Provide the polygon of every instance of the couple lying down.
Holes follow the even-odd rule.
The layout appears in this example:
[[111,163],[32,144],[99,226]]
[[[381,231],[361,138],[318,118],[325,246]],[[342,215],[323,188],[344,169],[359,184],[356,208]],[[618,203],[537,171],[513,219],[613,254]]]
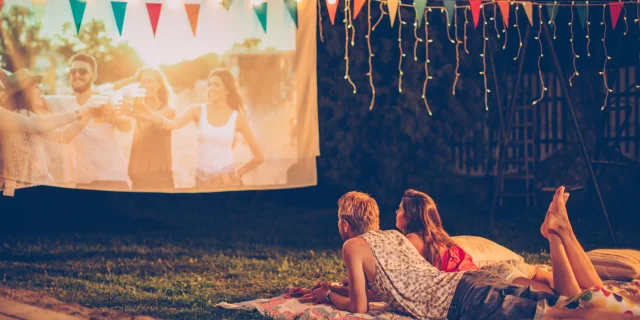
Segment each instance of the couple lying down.
[[397,213],[397,226],[404,234],[394,230],[379,231],[379,211],[376,201],[368,195],[360,192],[350,192],[342,196],[338,202],[338,230],[344,242],[342,254],[348,277],[348,286],[332,286],[328,283],[322,282],[310,289],[292,288],[289,293],[300,296],[300,302],[329,303],[338,309],[356,313],[368,312],[368,302],[379,301],[387,303],[395,310],[420,319],[640,319],[640,317],[598,308],[568,309],[558,299],[580,294],[584,289],[603,286],[602,281],[573,232],[566,209],[566,202],[569,196],[561,186],[555,193],[540,232],[549,240],[553,272],[549,274],[537,269],[532,279],[517,276],[507,277],[478,268],[467,254],[455,244],[444,230],[434,203],[426,194],[411,190],[405,193]]

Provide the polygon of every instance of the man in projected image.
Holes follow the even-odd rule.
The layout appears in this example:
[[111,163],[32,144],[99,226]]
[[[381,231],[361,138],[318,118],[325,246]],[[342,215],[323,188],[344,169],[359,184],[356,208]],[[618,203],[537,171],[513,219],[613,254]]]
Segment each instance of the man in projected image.
[[[101,120],[92,120],[72,142],[72,154],[68,162],[73,162],[72,168],[76,188],[85,189],[116,190],[129,190],[126,162],[122,154],[116,138],[116,129],[125,132],[130,132],[132,128],[131,119],[118,115],[111,109],[104,113]],[[68,76],[69,84],[74,92],[73,96],[49,96],[45,98],[53,111],[60,112],[80,108],[90,100],[98,98],[92,90],[92,85],[97,78],[97,62],[92,56],[79,52],[70,59],[70,68]]]

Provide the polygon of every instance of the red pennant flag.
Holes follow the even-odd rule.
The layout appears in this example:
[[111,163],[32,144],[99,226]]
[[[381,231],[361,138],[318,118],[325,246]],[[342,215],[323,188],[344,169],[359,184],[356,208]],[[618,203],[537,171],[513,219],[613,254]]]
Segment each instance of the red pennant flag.
[[624,4],[621,2],[610,2],[609,5],[610,12],[611,16],[611,20],[613,29],[615,29],[622,9]]
[[4,4],[4,0],[0,0],[0,10],[1,12]]
[[480,12],[481,8],[480,8],[482,1],[483,0],[469,0],[469,2],[471,9],[474,22],[474,28],[478,28],[477,27],[479,20]]
[[162,6],[162,3],[146,3],[146,5],[151,24],[154,37],[156,34],[156,32],[160,14]]
[[355,0],[354,7],[354,11],[353,16],[354,20],[358,15],[364,5],[366,1],[367,0]]
[[188,18],[189,20],[193,35],[196,36],[196,31],[198,23],[200,4],[184,4]]
[[503,21],[506,27],[508,27],[510,12],[510,5],[509,1],[498,1],[498,6],[500,7],[503,18]]
[[338,5],[338,1],[336,0],[326,0],[327,7],[328,13],[329,11],[330,19],[333,26],[335,23],[335,18],[337,10]]

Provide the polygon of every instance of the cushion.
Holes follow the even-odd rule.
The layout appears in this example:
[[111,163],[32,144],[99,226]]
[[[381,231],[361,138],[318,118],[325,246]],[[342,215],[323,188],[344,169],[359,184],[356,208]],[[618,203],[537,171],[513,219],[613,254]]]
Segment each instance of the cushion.
[[606,279],[625,280],[630,280],[640,278],[640,251],[628,249],[596,249],[587,253],[587,255],[592,262],[599,276]]
[[524,262],[524,258],[510,250],[492,241],[485,238],[473,236],[454,236],[453,239],[459,246],[472,256],[474,262],[478,267],[482,267],[501,262],[506,262],[512,265],[516,265]]

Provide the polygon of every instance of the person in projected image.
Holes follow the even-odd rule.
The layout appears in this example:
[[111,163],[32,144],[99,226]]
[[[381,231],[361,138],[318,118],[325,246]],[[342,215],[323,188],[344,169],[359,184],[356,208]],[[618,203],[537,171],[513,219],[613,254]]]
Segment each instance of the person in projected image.
[[[132,183],[132,191],[153,191],[174,189],[174,180],[172,168],[172,131],[163,129],[147,120],[139,119],[135,125],[129,161],[128,173]],[[113,83],[113,89],[117,90],[134,83],[138,83],[140,88],[145,91],[144,104],[156,115],[172,120],[176,115],[175,109],[172,108],[173,97],[172,90],[168,83],[164,74],[157,68],[145,67],[138,70],[134,76]],[[123,108],[122,114],[135,116],[129,108]]]
[[[197,189],[208,190],[241,186],[243,176],[257,167],[264,161],[263,151],[256,138],[247,115],[233,75],[227,69],[216,69],[210,73],[207,82],[207,89],[208,103],[192,106],[174,119],[170,119],[155,112],[149,107],[143,106],[135,116],[139,119],[150,121],[154,125],[167,130],[175,130],[183,127],[192,122],[198,126],[198,143],[197,168],[195,177]],[[236,170],[234,165],[233,148],[237,133],[241,133],[253,154],[253,159],[240,168]]]

